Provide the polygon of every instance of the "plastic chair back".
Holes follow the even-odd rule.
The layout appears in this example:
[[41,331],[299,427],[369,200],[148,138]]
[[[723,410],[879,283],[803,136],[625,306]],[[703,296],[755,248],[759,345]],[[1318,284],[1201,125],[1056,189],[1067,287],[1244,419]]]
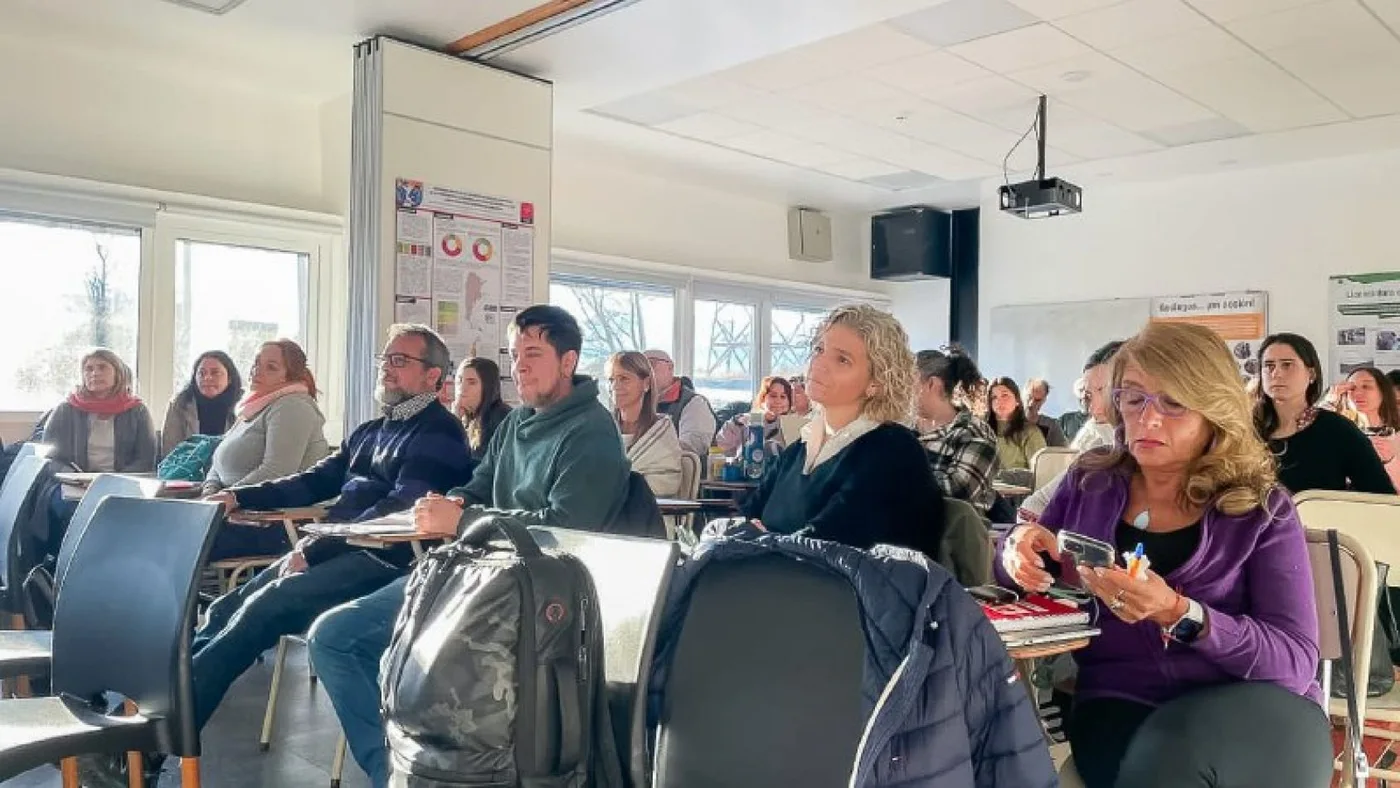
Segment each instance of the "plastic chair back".
[[824,569],[781,556],[772,555],[712,564],[696,580],[673,651],[659,717],[654,788],[770,788],[774,786],[841,788],[848,784],[865,721],[861,692],[865,644],[856,598],[847,580]]
[[14,461],[0,486],[0,549],[5,550],[0,564],[0,608],[18,610],[11,602],[24,578],[22,562],[27,548],[22,544],[27,535],[23,526],[33,513],[33,507],[44,503],[35,500],[35,492],[43,480],[45,471],[52,473],[55,466],[45,459],[31,454]]
[[1039,490],[1043,488],[1058,476],[1072,466],[1078,455],[1073,449],[1061,447],[1048,447],[1041,450],[1032,458],[1031,463],[1034,476],[1034,489]]
[[618,737],[620,751],[629,769],[632,786],[646,786],[646,703],[651,667],[664,601],[681,551],[675,542],[607,535],[559,528],[535,527],[529,529],[539,545],[575,556],[587,568],[595,584],[604,633],[605,663],[613,721]]
[[56,559],[54,578],[55,589],[60,589],[74,549],[83,536],[99,503],[109,496],[155,498],[161,488],[158,480],[111,474],[101,474],[89,485],[78,505],[68,525]]
[[100,501],[83,535],[73,551],[54,612],[52,687],[56,693],[88,700],[111,690],[133,701],[144,716],[157,720],[158,750],[190,758],[199,754],[199,736],[195,725],[189,636],[195,625],[198,578],[222,512],[215,503],[110,496]]
[[682,450],[681,455],[681,482],[679,490],[679,497],[688,500],[697,500],[701,478],[701,460],[695,453]]

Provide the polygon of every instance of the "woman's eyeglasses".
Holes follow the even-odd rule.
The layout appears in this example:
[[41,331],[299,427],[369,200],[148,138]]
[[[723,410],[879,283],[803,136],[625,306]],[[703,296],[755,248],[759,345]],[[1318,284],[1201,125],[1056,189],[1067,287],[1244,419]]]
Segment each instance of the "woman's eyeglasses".
[[404,368],[411,361],[415,361],[423,364],[428,367],[432,365],[425,359],[402,353],[391,353],[389,354],[377,354],[373,356],[375,363],[382,366],[386,363],[391,367],[397,369]]
[[1113,401],[1119,412],[1125,415],[1138,416],[1142,414],[1149,403],[1153,404],[1158,413],[1167,418],[1178,418],[1186,414],[1190,409],[1166,395],[1153,395],[1138,389],[1128,389],[1115,389],[1112,393]]

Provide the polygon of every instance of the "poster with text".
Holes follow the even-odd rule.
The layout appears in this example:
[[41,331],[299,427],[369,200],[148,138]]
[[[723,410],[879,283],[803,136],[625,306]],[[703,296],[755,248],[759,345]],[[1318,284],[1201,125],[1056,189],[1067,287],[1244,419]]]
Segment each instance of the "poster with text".
[[1331,277],[1329,284],[1329,353],[1327,363],[1329,383],[1339,382],[1359,367],[1373,366],[1387,372],[1400,367],[1400,272],[1345,275]]
[[1243,376],[1252,378],[1258,375],[1257,351],[1268,332],[1267,309],[1267,293],[1253,291],[1240,291],[1198,295],[1159,297],[1152,300],[1152,322],[1176,322],[1196,324],[1209,328],[1224,340]]
[[396,182],[395,320],[428,324],[441,334],[455,364],[477,355],[497,360],[503,375],[503,390],[514,401],[515,386],[509,378],[510,359],[504,331],[515,314],[534,302],[534,203],[440,186],[400,177]]

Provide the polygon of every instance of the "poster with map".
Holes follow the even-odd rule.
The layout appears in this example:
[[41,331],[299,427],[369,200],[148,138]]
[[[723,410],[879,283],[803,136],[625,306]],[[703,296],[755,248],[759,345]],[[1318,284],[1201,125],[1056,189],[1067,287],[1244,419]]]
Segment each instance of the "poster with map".
[[445,340],[455,365],[468,358],[485,355],[501,365],[504,392],[514,392],[505,329],[515,313],[533,303],[535,214],[533,203],[451,189],[402,178],[396,181],[397,220],[395,294],[395,321],[429,323]]

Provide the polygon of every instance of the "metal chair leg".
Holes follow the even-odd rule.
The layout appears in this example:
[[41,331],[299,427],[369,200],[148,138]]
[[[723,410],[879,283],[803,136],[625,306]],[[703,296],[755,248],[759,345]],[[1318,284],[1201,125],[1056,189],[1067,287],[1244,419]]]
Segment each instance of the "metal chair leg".
[[340,788],[346,756],[347,746],[347,740],[342,730],[338,737],[335,753],[331,769],[331,779],[330,784],[331,788]]
[[273,673],[259,743],[259,749],[264,752],[269,749],[276,711],[276,707],[288,644],[288,638],[284,636],[279,639],[276,651]]
[[63,758],[60,762],[60,767],[62,784],[63,788],[80,788],[78,768],[78,762],[76,757]]
[[201,778],[198,758],[181,758],[181,782],[182,788],[200,788],[201,784]]

